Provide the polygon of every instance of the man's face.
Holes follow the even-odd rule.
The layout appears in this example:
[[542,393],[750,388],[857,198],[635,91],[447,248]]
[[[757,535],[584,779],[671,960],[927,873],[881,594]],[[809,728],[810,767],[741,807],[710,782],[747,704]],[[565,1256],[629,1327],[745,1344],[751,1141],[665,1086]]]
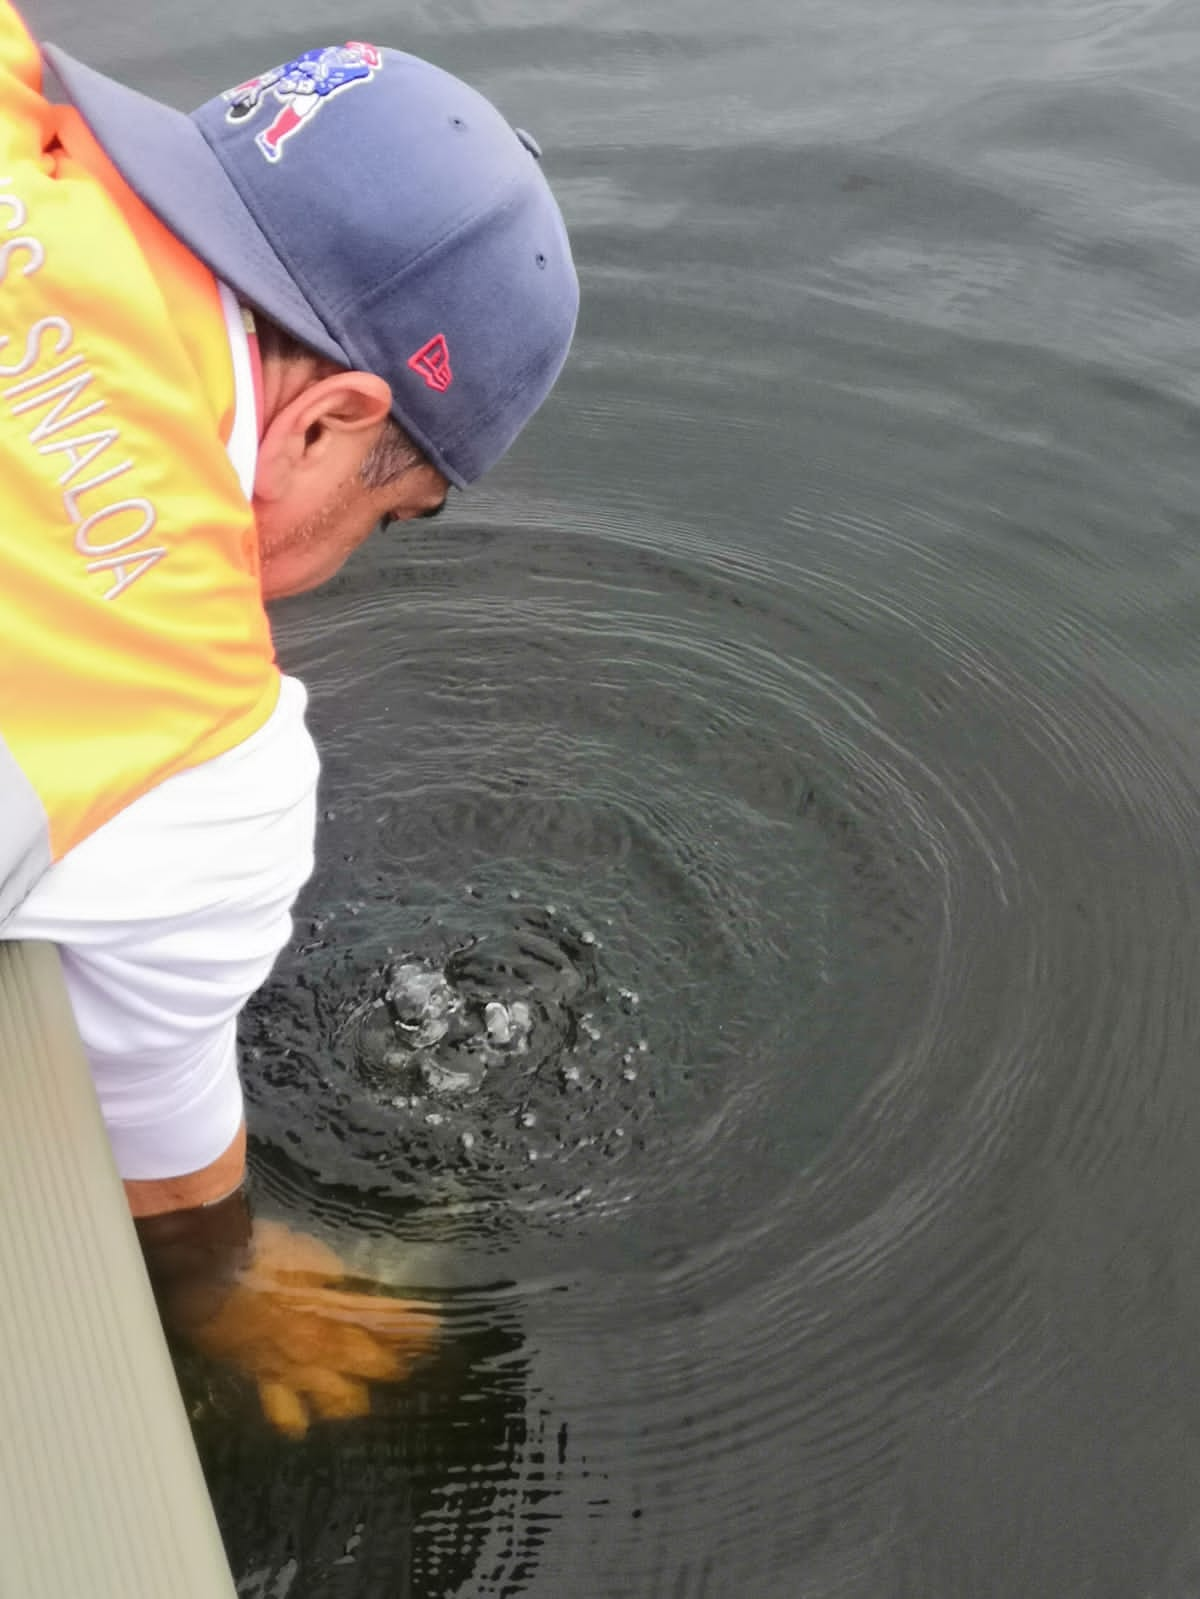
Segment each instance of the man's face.
[[261,590],[267,600],[305,592],[329,579],[378,524],[434,514],[443,506],[450,484],[431,464],[408,468],[381,487],[368,487],[363,480],[364,468],[388,424],[391,390],[385,381],[370,373],[336,368],[315,357],[263,361],[264,425],[261,432],[252,501],[258,537]]
[[306,483],[305,492],[264,503],[255,500],[263,597],[269,601],[313,589],[334,575],[377,525],[436,515],[445,504],[449,486],[446,479],[430,465],[408,470],[390,484],[371,489],[363,484],[357,468],[341,481],[322,490],[320,484]]

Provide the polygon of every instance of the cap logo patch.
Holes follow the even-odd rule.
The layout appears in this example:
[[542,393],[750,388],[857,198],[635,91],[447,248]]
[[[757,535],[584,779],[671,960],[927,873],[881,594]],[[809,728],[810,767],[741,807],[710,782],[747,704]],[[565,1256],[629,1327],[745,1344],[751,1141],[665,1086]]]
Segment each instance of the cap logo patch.
[[280,107],[269,126],[256,135],[255,144],[270,162],[279,161],[285,143],[333,94],[370,80],[383,63],[380,50],[374,45],[351,41],[344,45],[314,48],[263,74],[224,92],[222,98],[230,103],[225,120],[234,124],[255,114],[269,93]]
[[453,380],[447,343],[443,335],[438,333],[408,359],[407,365],[422,376],[428,387],[443,394],[451,385]]

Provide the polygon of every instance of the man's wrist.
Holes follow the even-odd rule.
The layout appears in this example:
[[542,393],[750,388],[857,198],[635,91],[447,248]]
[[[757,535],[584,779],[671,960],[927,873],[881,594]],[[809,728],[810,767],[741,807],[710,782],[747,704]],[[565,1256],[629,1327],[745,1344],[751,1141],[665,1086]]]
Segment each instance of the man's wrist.
[[158,1179],[125,1179],[124,1186],[131,1213],[139,1221],[165,1214],[219,1204],[239,1191],[245,1176],[246,1132],[243,1120],[231,1144],[215,1160],[199,1170],[177,1176]]

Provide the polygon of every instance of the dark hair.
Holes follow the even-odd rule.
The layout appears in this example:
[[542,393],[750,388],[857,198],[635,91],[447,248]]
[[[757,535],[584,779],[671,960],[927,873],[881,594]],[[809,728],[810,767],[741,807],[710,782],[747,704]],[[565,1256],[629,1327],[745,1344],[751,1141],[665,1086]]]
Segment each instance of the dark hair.
[[[361,464],[360,478],[366,489],[384,488],[413,468],[430,464],[427,457],[395,419],[389,416],[383,429]],[[319,360],[331,372],[339,370],[336,363],[320,355],[260,312],[254,312],[260,354],[263,358],[285,363],[306,360]]]

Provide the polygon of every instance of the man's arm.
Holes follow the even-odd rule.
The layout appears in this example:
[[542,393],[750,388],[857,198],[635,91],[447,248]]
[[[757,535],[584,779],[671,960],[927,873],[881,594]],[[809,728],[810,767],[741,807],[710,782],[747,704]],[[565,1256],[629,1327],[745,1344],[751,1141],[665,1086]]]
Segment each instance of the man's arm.
[[60,947],[67,986],[117,1164],[136,1215],[213,1202],[239,1186],[244,1162],[243,1102],[238,1071],[236,1023],[245,1001],[265,979],[291,931],[291,904],[311,869],[318,765],[303,719],[306,698],[300,685],[285,679],[276,711],[260,731],[226,754],[167,780],[121,812],[52,867],[5,928],[5,936],[47,939]]

